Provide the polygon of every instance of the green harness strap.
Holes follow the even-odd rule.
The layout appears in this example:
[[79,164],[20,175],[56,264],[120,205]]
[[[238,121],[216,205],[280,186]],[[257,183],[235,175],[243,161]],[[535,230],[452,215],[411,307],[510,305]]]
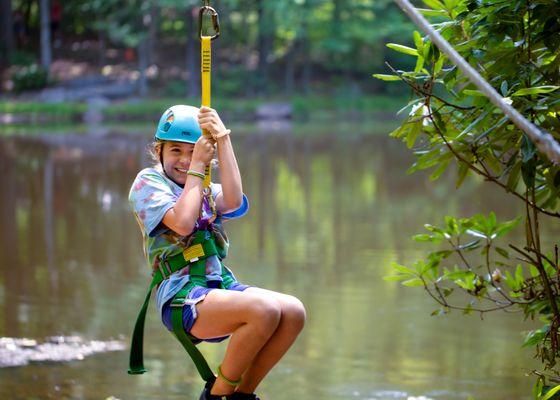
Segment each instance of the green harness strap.
[[183,325],[183,308],[185,305],[185,300],[190,290],[195,285],[190,282],[187,286],[179,291],[172,301],[171,305],[172,309],[172,322],[173,334],[179,341],[190,356],[203,380],[207,382],[212,382],[216,379],[214,374],[208,365],[205,359],[193,342],[190,335],[186,334]]
[[[143,337],[146,314],[152,291],[157,285],[174,273],[190,264],[191,268],[190,275],[203,277],[205,273],[205,259],[210,256],[219,254],[212,235],[209,231],[197,231],[194,235],[189,247],[184,252],[165,260],[160,260],[160,268],[155,271],[143,304],[136,321],[132,337],[128,374],[142,374],[146,372],[143,362]],[[182,320],[182,308],[185,304],[185,298],[194,284],[191,282],[177,294],[172,301],[172,317],[173,333],[191,357],[201,376],[206,382],[213,381],[215,377],[204,358],[191,339],[184,331]],[[193,248],[199,251],[201,247],[204,252],[195,259],[186,259],[185,255],[191,254]]]

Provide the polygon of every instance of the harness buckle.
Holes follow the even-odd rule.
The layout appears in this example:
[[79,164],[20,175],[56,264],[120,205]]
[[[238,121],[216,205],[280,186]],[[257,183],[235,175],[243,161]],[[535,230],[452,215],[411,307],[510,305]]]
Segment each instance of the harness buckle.
[[[160,262],[159,263],[158,268],[160,271],[163,278],[166,279],[171,275],[173,271],[172,270],[168,262],[165,258],[160,258]],[[164,269],[165,267],[165,271]]]

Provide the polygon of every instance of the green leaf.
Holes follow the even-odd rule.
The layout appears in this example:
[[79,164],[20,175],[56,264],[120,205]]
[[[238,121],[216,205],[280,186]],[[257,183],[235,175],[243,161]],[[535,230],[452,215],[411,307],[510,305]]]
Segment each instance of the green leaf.
[[560,385],[559,385],[546,392],[546,395],[541,398],[540,400],[547,400],[551,399],[554,395],[560,392]]
[[391,264],[392,268],[401,273],[405,274],[414,275],[414,271],[413,269],[399,264],[395,262],[392,262]]
[[423,56],[419,55],[415,66],[414,72],[418,73],[421,72],[424,66],[424,62],[425,60]]
[[386,46],[398,52],[414,56],[418,56],[418,51],[415,49],[403,45],[392,43],[387,43]]
[[423,46],[423,39],[420,33],[419,32],[415,30],[413,33],[414,42],[417,48],[417,50],[419,54],[422,52]]
[[521,89],[513,93],[511,96],[521,96],[537,94],[548,93],[552,92],[560,88],[560,86],[546,85],[545,86],[541,86],[526,88]]
[[383,276],[383,280],[388,281],[401,281],[407,279],[409,279],[409,275],[404,275],[401,274],[397,275],[393,275]]
[[510,171],[508,177],[506,185],[509,190],[514,191],[516,190],[519,181],[521,170],[522,164],[521,162],[517,162]]
[[520,288],[525,279],[523,275],[523,269],[521,265],[519,264],[516,269],[515,273],[515,277],[516,283]]
[[409,131],[406,137],[406,144],[409,149],[413,147],[416,141],[422,130],[422,125],[423,121],[424,120],[420,119],[416,121],[411,123],[411,126]]
[[500,237],[504,235],[516,227],[521,222],[522,218],[521,215],[513,220],[507,221],[503,223],[499,224],[496,230],[496,236]]
[[532,391],[533,397],[534,399],[538,399],[542,393],[544,382],[542,377],[538,377],[537,380],[534,385]]
[[449,16],[447,12],[443,10],[436,10],[420,8],[416,9],[423,15],[429,17],[447,17],[449,20]]
[[380,74],[372,74],[373,77],[384,81],[399,81],[403,80],[398,76],[396,75]]
[[417,242],[425,242],[432,241],[433,237],[431,235],[427,234],[418,234],[413,236],[413,240]]
[[522,163],[521,170],[521,174],[524,182],[527,187],[530,188],[534,186],[536,173],[536,166],[537,162],[534,158],[528,161],[529,162]]
[[441,70],[443,66],[444,60],[445,62],[445,57],[442,55],[441,54],[434,66],[434,75],[438,75]]
[[469,96],[482,97],[486,97],[486,96],[483,92],[479,90],[466,89],[461,92]]
[[473,236],[486,239],[489,237],[483,233],[477,230],[471,229],[467,229],[466,232],[468,234],[472,236]]
[[523,344],[522,347],[528,347],[533,346],[541,342],[546,336],[549,330],[550,329],[548,325],[538,330],[532,331],[530,331],[526,336]]
[[424,3],[429,7],[435,10],[445,10],[446,8],[444,5],[444,4],[437,0],[423,0]]
[[458,173],[458,175],[456,183],[456,188],[458,189],[463,183],[469,172],[469,165],[463,162],[459,162]]
[[389,136],[395,138],[399,138],[405,134],[409,129],[407,122],[405,122],[400,126],[396,128],[396,129],[389,133]]
[[413,278],[402,282],[402,285],[410,287],[423,286],[424,286],[424,282],[419,278]]
[[465,308],[464,310],[463,308],[463,315],[470,315],[472,312],[472,303],[469,303]]
[[505,79],[501,84],[500,89],[502,96],[507,96],[508,90],[508,83]]
[[495,247],[496,252],[500,254],[503,257],[507,259],[509,259],[509,253],[504,249],[500,247]]
[[523,134],[521,146],[522,161],[525,163],[532,159],[533,157],[536,153],[536,148],[532,141],[530,140],[526,134]]
[[436,181],[447,168],[451,161],[451,158],[448,158],[441,161],[438,166],[430,176],[429,179],[432,181]]

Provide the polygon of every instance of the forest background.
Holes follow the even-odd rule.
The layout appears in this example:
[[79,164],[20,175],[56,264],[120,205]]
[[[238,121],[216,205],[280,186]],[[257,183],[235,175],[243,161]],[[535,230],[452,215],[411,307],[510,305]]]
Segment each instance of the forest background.
[[[406,55],[393,52],[384,45],[388,42],[410,43],[413,26],[393,2],[388,0],[305,0],[285,1],[243,0],[223,0],[210,3],[220,13],[221,37],[213,43],[213,93],[228,108],[227,99],[234,99],[239,108],[239,100],[247,107],[241,111],[252,111],[256,104],[252,100],[258,97],[286,101],[293,105],[297,115],[304,115],[311,110],[335,108],[339,111],[394,113],[402,103],[407,88],[385,84],[371,77],[372,73],[386,70],[385,61],[407,67],[411,61]],[[29,93],[85,76],[130,82],[139,96],[197,99],[199,95],[198,12],[201,2],[169,0],[163,1],[136,0],[127,2],[88,0],[5,0],[1,3],[2,89],[4,97],[16,95],[29,101]],[[141,108],[137,115],[146,115],[145,108]],[[159,113],[161,107],[158,103],[154,107]]]

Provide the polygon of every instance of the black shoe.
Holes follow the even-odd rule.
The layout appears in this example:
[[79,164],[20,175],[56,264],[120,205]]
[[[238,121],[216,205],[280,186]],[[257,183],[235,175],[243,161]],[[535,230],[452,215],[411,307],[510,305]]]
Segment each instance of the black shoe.
[[213,395],[210,393],[214,382],[213,381],[211,382],[207,382],[199,398],[199,400],[227,400],[229,396]]
[[234,393],[228,396],[227,397],[228,400],[260,400],[260,398],[255,394],[254,393],[250,394],[239,392],[234,392]]

